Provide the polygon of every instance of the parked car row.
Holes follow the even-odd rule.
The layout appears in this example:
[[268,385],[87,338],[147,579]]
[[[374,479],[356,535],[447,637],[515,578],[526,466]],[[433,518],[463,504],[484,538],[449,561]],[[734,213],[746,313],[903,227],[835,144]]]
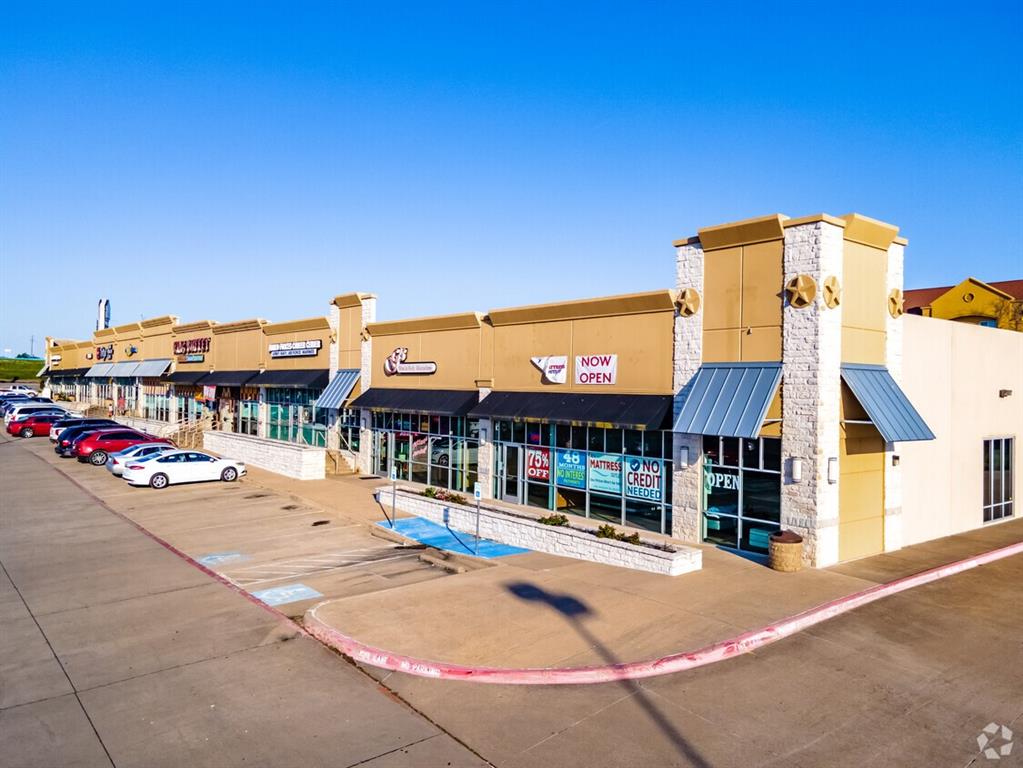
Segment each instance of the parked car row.
[[75,415],[66,408],[55,404],[50,399],[18,391],[5,391],[0,394],[0,412],[3,416],[4,426],[9,434],[25,437],[49,434],[49,425],[60,419]]

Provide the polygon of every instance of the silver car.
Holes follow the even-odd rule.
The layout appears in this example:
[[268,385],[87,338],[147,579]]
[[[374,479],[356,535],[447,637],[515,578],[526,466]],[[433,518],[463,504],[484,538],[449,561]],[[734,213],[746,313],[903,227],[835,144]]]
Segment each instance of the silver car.
[[176,450],[175,446],[167,443],[142,443],[132,446],[122,451],[109,455],[106,464],[106,469],[116,476],[121,476],[125,466],[130,460],[148,458],[169,450]]

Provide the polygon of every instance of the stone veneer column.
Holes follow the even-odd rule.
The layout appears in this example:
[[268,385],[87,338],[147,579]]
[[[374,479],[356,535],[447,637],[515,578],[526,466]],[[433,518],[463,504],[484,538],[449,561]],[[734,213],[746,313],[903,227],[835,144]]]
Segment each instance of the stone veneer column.
[[[358,459],[358,471],[364,474],[370,474],[372,470],[372,448],[373,432],[370,428],[372,421],[372,415],[370,411],[363,408],[360,412],[360,449]],[[362,336],[360,347],[360,383],[361,391],[365,392],[372,387],[372,338],[368,334]],[[362,298],[361,335],[368,324],[375,322],[376,316],[376,296],[370,295]]]
[[[897,451],[895,443],[886,443],[884,465],[884,550],[889,551],[901,549],[903,540],[902,511],[902,467],[893,465],[893,457]],[[903,318],[892,318],[886,307],[886,348],[885,352],[886,364],[895,381],[901,385],[903,348]],[[886,295],[894,289],[903,290],[904,260],[904,244],[893,242],[888,249]]]
[[[783,312],[783,414],[782,445],[783,467],[781,517],[782,527],[796,531],[804,537],[804,560],[817,568],[838,562],[839,484],[828,483],[828,459],[839,455],[839,420],[842,313],[841,305],[829,310],[822,300],[823,282],[830,275],[842,279],[843,247],[843,229],[829,222],[817,221],[785,229],[784,266],[784,283],[800,274],[809,275],[817,284],[817,294],[812,304],[804,308],[795,308],[786,300]],[[792,480],[792,461],[797,458],[802,460],[802,481],[797,483]]]
[[259,400],[257,424],[257,436],[261,438],[267,438],[268,434],[269,410],[269,405],[267,401],[267,389],[264,387],[259,387]]
[[[333,380],[339,368],[340,352],[340,308],[331,302],[328,318],[328,322],[331,332],[331,339],[328,352],[328,367],[329,381]],[[339,435],[340,427],[339,411],[333,408],[329,415],[326,436],[326,447],[330,450],[340,450],[340,439]]]
[[[480,436],[477,460],[478,472],[478,480],[481,485],[481,494],[483,499],[490,499],[494,497],[493,491],[494,479],[494,447],[493,420],[488,418],[480,418],[479,423]],[[478,393],[481,401],[490,394],[492,390],[488,388],[481,388]]]
[[[695,544],[702,539],[701,511],[702,501],[702,436],[675,434],[673,439],[672,512],[671,536]],[[674,321],[673,368],[673,388],[675,395],[673,421],[680,411],[683,396],[702,362],[702,346],[704,309],[702,305],[698,311],[687,318],[677,312]],[[704,299],[704,253],[701,243],[695,242],[678,246],[676,254],[676,288],[680,291],[693,287]],[[679,464],[683,448],[688,449],[689,466],[682,468]]]

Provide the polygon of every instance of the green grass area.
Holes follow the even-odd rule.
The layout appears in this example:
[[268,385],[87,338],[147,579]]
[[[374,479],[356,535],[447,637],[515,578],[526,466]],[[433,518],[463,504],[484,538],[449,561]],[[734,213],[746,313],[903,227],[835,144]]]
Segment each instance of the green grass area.
[[44,365],[43,360],[30,360],[22,359],[0,358],[0,381],[7,382],[28,380],[33,381],[36,379],[36,375]]

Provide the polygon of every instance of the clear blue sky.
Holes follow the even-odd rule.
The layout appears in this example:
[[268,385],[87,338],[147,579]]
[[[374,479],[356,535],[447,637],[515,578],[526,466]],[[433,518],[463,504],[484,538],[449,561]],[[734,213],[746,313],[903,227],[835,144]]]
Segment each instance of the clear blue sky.
[[969,273],[985,279],[1023,278],[1023,65],[1023,14],[1020,3],[932,3],[829,7],[662,3],[516,3],[311,5],[203,3],[6,4],[0,23],[0,246],[3,288],[0,347],[27,350],[29,335],[87,338],[100,296],[111,298],[115,324],[169,312],[187,320],[292,319],[325,313],[331,296],[355,290],[378,292],[381,320],[673,286],[673,241],[699,227],[769,213],[859,212],[899,224],[908,238],[907,286],[954,283]]

